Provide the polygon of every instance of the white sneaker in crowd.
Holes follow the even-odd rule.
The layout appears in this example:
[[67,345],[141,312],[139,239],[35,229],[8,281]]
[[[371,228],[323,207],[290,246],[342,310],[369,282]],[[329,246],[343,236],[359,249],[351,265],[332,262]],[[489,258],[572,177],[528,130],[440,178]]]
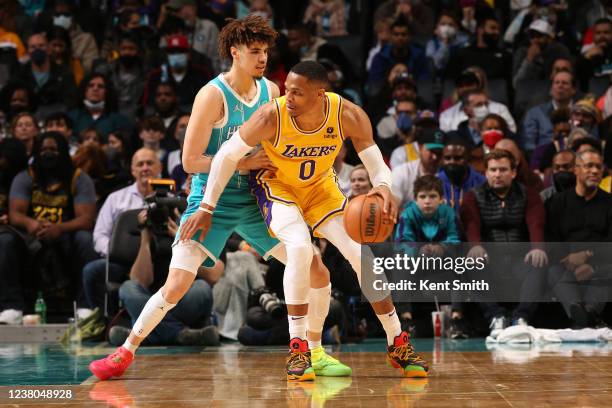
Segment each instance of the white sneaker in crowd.
[[23,316],[23,312],[20,310],[10,309],[6,309],[0,313],[0,324],[18,325],[22,325]]

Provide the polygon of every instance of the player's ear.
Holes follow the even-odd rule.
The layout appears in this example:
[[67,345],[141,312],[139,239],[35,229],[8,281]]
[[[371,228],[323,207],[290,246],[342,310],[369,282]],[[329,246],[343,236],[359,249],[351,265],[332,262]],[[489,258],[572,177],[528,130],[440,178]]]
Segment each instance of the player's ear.
[[232,57],[232,59],[236,59],[239,54],[239,51],[237,47],[232,46],[231,48],[230,46],[230,53]]
[[326,89],[322,87],[318,89],[318,97],[324,98],[325,96]]

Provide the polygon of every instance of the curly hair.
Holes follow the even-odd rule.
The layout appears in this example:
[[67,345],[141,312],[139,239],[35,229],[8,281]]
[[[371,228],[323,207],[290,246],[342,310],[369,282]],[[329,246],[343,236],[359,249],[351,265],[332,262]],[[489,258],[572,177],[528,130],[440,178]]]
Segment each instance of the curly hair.
[[256,42],[266,43],[270,46],[274,45],[278,34],[269,24],[267,20],[260,16],[254,15],[249,15],[242,19],[228,19],[228,23],[222,30],[219,36],[219,52],[222,58],[231,59],[231,47],[241,45],[249,46]]

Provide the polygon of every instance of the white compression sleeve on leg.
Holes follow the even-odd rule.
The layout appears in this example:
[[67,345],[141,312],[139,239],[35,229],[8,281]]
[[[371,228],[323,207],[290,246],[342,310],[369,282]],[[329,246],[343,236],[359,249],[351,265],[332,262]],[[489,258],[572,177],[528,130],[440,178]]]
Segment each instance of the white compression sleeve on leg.
[[310,288],[308,296],[309,309],[308,310],[308,331],[310,332],[321,333],[323,330],[324,322],[328,314],[330,305],[331,295],[331,283],[326,286],[321,288]]
[[148,300],[134,325],[132,330],[135,335],[142,338],[147,337],[150,333],[159,323],[163,319],[167,312],[177,305],[169,303],[164,299],[160,289]]
[[285,245],[287,261],[283,278],[283,284],[285,295],[285,300],[288,305],[298,305],[307,304],[307,298],[310,287],[310,265],[312,261],[313,253],[313,249],[310,239],[310,232],[297,207],[293,205],[286,205],[274,202],[271,209],[272,219],[269,227],[279,240]]
[[359,156],[369,174],[373,186],[385,185],[391,188],[392,182],[392,174],[390,169],[385,163],[381,152],[378,146],[375,144],[358,153]]
[[226,141],[215,155],[212,161],[210,170],[202,202],[214,207],[230,179],[236,170],[238,161],[254,148],[245,143],[237,130],[228,141]]
[[[385,274],[375,275],[372,270],[374,256],[368,245],[363,246],[352,240],[348,235],[343,224],[342,217],[334,217],[319,228],[320,234],[334,245],[349,262],[356,273],[360,286],[364,295],[371,303],[381,301],[390,295],[389,289],[381,290],[375,289],[374,284],[374,280],[380,280],[383,284],[382,286],[386,288],[387,280]],[[366,265],[366,279],[364,280],[362,265]]]

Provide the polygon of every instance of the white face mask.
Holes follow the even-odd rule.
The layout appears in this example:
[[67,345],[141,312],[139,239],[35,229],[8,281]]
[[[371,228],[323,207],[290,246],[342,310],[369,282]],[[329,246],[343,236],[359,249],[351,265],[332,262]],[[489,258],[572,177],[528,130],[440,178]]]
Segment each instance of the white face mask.
[[57,16],[53,16],[53,25],[61,27],[67,30],[71,27],[72,21],[72,17],[70,16],[61,15]]
[[446,39],[448,38],[452,38],[456,35],[457,29],[451,25],[445,24],[438,26],[438,30],[441,37]]
[[480,122],[481,121],[489,114],[489,110],[487,105],[482,105],[484,106],[479,106],[473,109],[474,116],[476,120]]
[[103,110],[105,106],[105,102],[104,100],[97,102],[92,102],[84,98],[83,103],[88,109],[95,110]]

